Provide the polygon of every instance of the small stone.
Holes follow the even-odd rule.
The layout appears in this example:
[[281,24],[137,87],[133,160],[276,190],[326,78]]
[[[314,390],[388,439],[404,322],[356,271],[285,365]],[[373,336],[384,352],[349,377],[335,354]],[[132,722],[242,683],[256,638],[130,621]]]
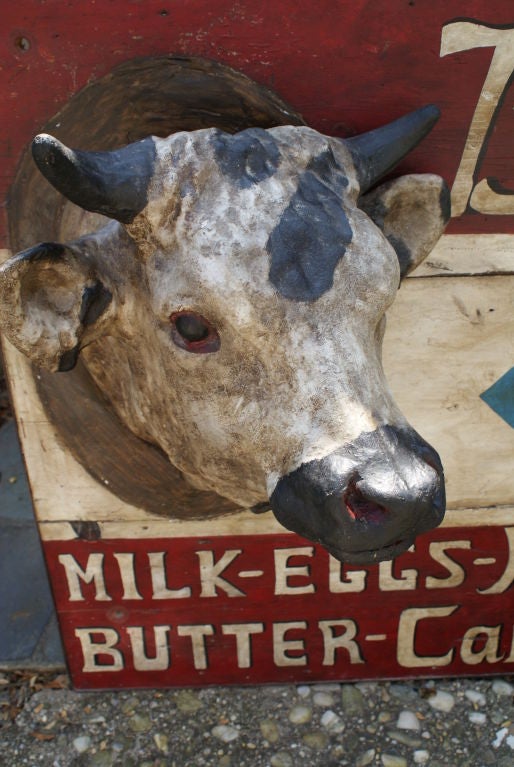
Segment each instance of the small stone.
[[398,729],[402,729],[419,731],[421,727],[419,719],[416,717],[415,713],[409,710],[404,710],[400,712],[396,725]]
[[239,731],[235,727],[228,725],[219,725],[214,727],[211,731],[213,736],[226,743],[236,740],[239,736]]
[[383,711],[379,713],[378,718],[379,723],[383,723],[382,724],[390,722],[392,719],[392,714],[388,711]]
[[360,690],[353,685],[349,684],[345,684],[342,688],[342,705],[345,712],[348,716],[358,716],[363,714],[365,709],[364,702],[364,698]]
[[482,712],[471,712],[469,715],[469,721],[473,723],[474,724],[482,725],[486,723],[487,719],[486,714]]
[[271,767],[293,767],[293,759],[290,753],[286,751],[280,751],[275,754],[271,757],[270,762]]
[[158,733],[154,734],[154,741],[158,750],[167,755],[168,753],[168,736]]
[[176,696],[176,703],[177,707],[182,713],[193,714],[197,712],[203,705],[197,694],[196,694],[190,690],[179,690]]
[[381,756],[381,760],[384,767],[408,767],[407,761],[404,757],[392,754],[384,753]]
[[393,730],[389,732],[389,737],[393,740],[404,745],[414,748],[418,748],[422,745],[422,741],[420,737],[412,734],[411,735],[412,731],[404,730]]
[[139,706],[140,702],[138,698],[133,696],[123,703],[121,707],[121,711],[126,715],[132,715],[137,707]]
[[320,721],[322,726],[326,728],[329,732],[338,733],[342,732],[344,729],[344,724],[340,717],[333,711],[329,709],[322,714]]
[[320,683],[312,685],[312,692],[339,693],[341,689],[341,685],[338,683]]
[[453,696],[449,693],[441,690],[438,690],[435,695],[428,698],[428,702],[430,706],[434,709],[438,711],[445,712],[450,712],[453,708],[455,704],[455,700]]
[[260,728],[262,736],[270,743],[274,743],[278,741],[280,736],[280,732],[277,725],[274,721],[267,719],[269,720],[263,720],[260,724]]
[[503,680],[495,680],[492,684],[492,692],[499,697],[513,696],[514,692],[514,687],[509,683]]
[[480,706],[484,706],[486,703],[486,698],[484,694],[478,691],[474,690],[465,690],[465,697],[469,700],[475,705]]
[[376,752],[375,749],[369,749],[363,753],[356,759],[355,763],[355,767],[366,767],[371,764],[374,760]]
[[134,714],[130,719],[128,724],[130,729],[136,733],[145,732],[151,729],[152,725],[150,718],[146,715]]
[[424,764],[428,761],[430,756],[428,751],[423,749],[420,749],[413,752],[413,759],[415,764]]
[[73,746],[78,753],[84,753],[90,747],[91,743],[91,738],[88,736],[79,736],[73,740]]
[[302,698],[306,698],[310,696],[311,692],[311,690],[309,686],[305,685],[302,685],[297,687],[297,694]]
[[100,751],[92,756],[88,763],[91,767],[110,767],[113,765],[115,756],[112,751]]
[[292,708],[289,714],[289,721],[294,724],[302,724],[306,723],[310,721],[312,717],[312,709],[303,705],[299,705]]
[[492,743],[493,748],[499,748],[508,733],[508,727],[504,727],[502,728],[496,732],[496,737],[495,739]]
[[326,747],[328,743],[328,736],[323,732],[316,731],[312,731],[302,736],[302,741],[310,748],[316,750],[320,750]]
[[221,757],[218,762],[218,767],[231,767],[231,760],[230,755],[226,754]]
[[314,705],[327,708],[334,704],[334,698],[330,693],[326,692],[316,692],[313,697],[313,701]]
[[413,687],[403,683],[391,683],[389,690],[390,694],[394,697],[400,700],[407,701],[411,701],[418,700],[418,693]]

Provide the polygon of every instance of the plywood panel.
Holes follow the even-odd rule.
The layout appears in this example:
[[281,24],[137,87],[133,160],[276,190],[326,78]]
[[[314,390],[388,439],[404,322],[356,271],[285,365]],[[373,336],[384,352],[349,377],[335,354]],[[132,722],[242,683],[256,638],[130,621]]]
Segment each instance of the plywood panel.
[[[514,365],[514,276],[457,278],[410,279],[403,285],[389,314],[384,349],[384,365],[392,389],[402,410],[415,428],[440,452],[446,473],[448,506],[452,510],[514,505],[514,484],[512,476],[512,462],[514,455],[514,429],[481,399],[480,395]],[[36,393],[30,369],[23,357],[6,343],[6,359],[11,380],[23,447],[27,462],[39,519],[43,521],[88,520],[126,520],[133,523],[154,517],[113,497],[106,486],[93,481],[82,467],[70,456],[47,420]],[[265,520],[247,513],[245,520],[233,519],[222,528],[233,530],[240,524],[247,529],[278,529],[275,520]]]

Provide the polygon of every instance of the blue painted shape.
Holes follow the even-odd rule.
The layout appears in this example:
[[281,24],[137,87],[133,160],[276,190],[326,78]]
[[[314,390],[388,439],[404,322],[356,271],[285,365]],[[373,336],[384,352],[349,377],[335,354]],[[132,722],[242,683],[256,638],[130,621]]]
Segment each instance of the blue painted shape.
[[514,429],[514,366],[488,389],[481,394],[480,398],[496,413]]

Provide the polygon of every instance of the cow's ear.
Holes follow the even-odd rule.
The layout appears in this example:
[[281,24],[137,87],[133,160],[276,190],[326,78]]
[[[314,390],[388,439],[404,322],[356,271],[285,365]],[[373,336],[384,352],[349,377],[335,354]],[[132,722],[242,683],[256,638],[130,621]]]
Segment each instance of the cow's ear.
[[0,267],[0,327],[10,341],[34,363],[53,372],[71,370],[75,365],[81,348],[105,333],[115,310],[112,289],[105,278],[98,275],[98,268],[91,256],[98,248],[98,235],[92,235],[65,245],[54,243],[41,243],[12,257]]
[[407,175],[381,185],[359,199],[359,206],[384,233],[397,254],[400,265],[402,279],[426,258],[439,239],[450,217],[450,193],[444,180],[438,176],[429,174]]

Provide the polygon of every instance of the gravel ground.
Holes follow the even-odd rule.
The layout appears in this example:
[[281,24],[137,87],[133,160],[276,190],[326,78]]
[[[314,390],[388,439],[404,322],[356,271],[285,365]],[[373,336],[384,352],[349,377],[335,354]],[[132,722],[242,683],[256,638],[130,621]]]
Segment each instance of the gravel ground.
[[306,686],[282,686],[102,692],[76,692],[69,689],[67,677],[35,677],[19,673],[1,676],[0,691],[1,766],[42,765],[50,767],[108,767],[113,764],[128,767],[335,767],[339,765],[397,767],[424,765],[431,767],[451,767],[514,766],[514,684],[505,679],[466,679],[395,683],[329,684]]

